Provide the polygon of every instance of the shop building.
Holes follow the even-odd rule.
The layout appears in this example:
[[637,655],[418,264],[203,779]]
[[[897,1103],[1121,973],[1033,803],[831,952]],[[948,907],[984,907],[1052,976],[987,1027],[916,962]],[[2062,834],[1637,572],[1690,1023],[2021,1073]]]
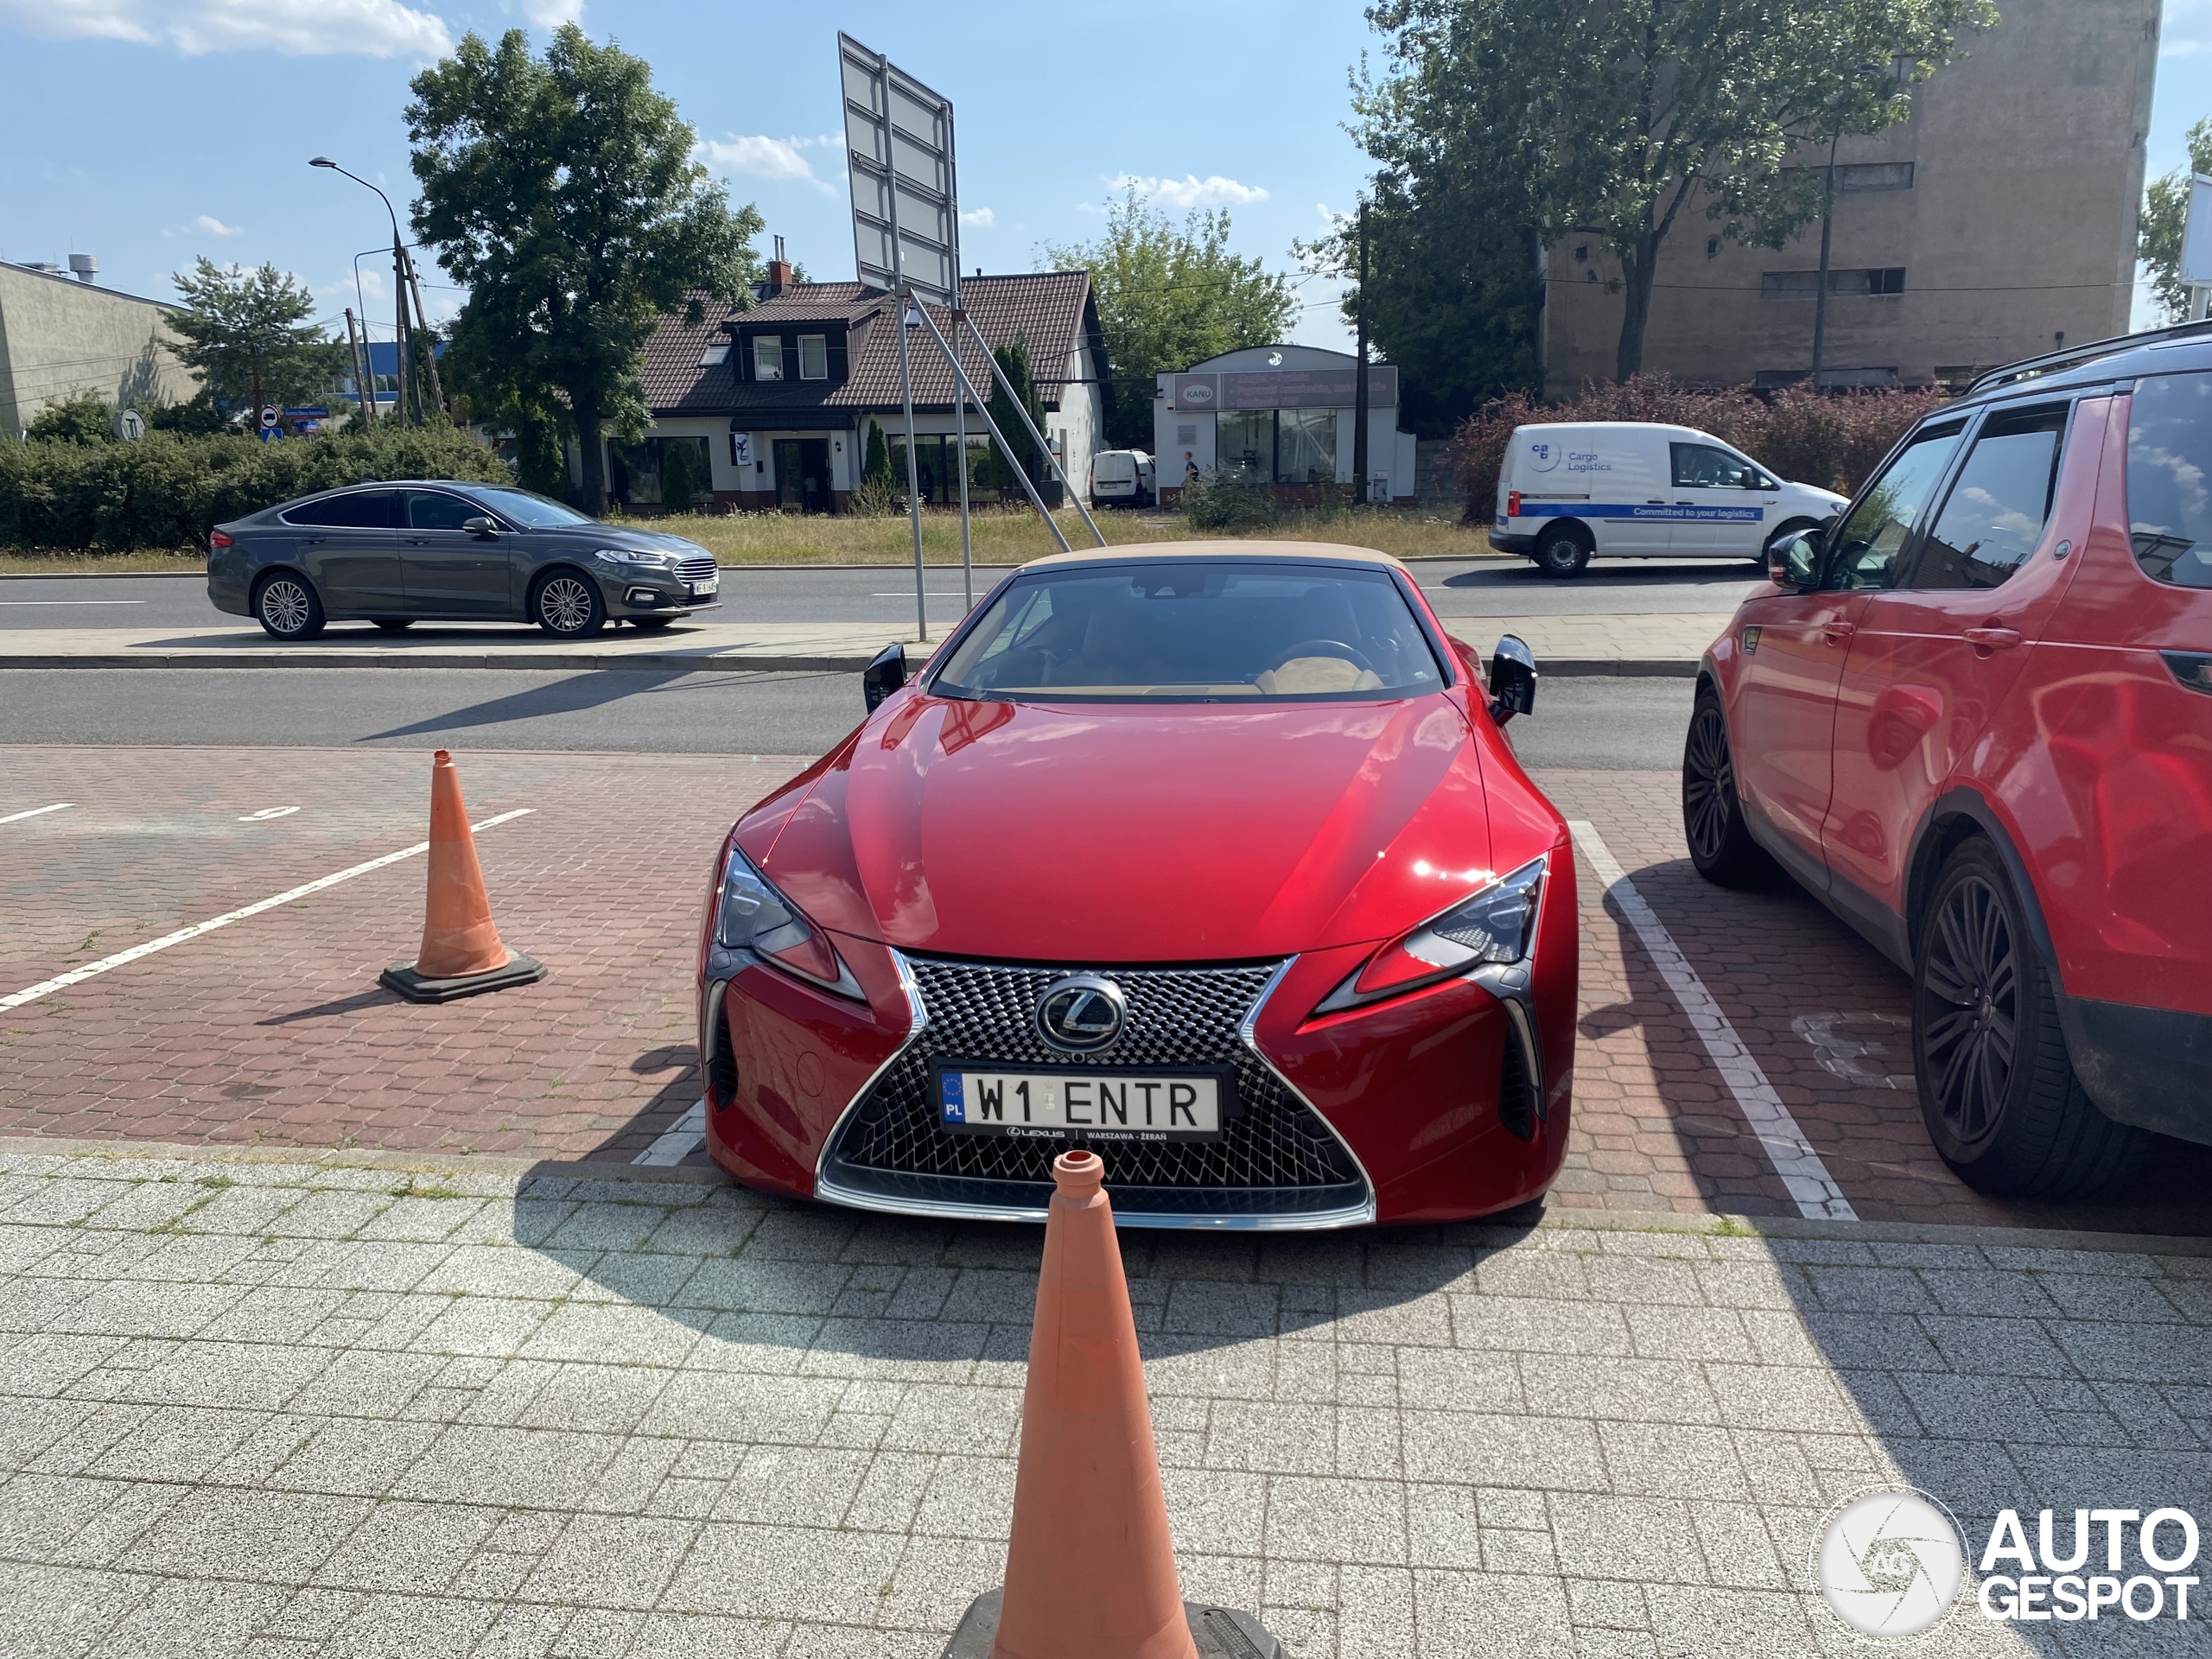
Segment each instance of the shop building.
[[[1171,505],[1179,496],[1184,479],[1195,474],[1269,485],[1286,504],[1311,504],[1327,486],[1352,485],[1357,382],[1354,356],[1319,347],[1275,345],[1237,350],[1156,378],[1154,448],[1161,502]],[[1399,376],[1395,365],[1369,365],[1368,500],[1410,504],[1415,494],[1416,439],[1397,427]]]
[[[894,301],[857,283],[794,283],[790,266],[778,260],[749,308],[713,303],[696,327],[677,314],[664,320],[647,344],[645,385],[653,423],[640,444],[608,443],[609,495],[632,506],[664,507],[674,494],[730,511],[842,512],[861,475],[870,423],[881,425],[893,461],[894,486],[904,494],[906,460]],[[1099,322],[1087,272],[1066,271],[963,278],[960,295],[967,315],[992,351],[1024,340],[1046,419],[1039,423],[1077,490],[1088,492],[1090,458],[1103,443],[1105,379]],[[926,330],[916,327],[909,337],[921,496],[926,505],[950,505],[957,498],[953,373]],[[964,372],[987,398],[991,388],[988,359],[963,329],[957,336]],[[982,479],[988,435],[972,407],[967,417],[970,480]],[[950,315],[931,307],[931,318],[949,339],[956,336]]]

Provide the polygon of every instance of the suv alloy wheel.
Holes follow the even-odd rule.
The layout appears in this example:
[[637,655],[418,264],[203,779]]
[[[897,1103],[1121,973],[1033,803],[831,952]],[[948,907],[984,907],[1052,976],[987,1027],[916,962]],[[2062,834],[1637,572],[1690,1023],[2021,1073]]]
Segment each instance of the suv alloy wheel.
[[1738,887],[1765,884],[1779,875],[1779,866],[1751,836],[1742,812],[1723,709],[1718,694],[1709,683],[1699,690],[1686,742],[1681,772],[1681,800],[1685,833],[1694,867],[1704,878],[1723,887]]
[[2011,880],[1991,843],[1978,837],[1962,842],[1943,866],[1921,921],[1912,984],[1912,1046],[1922,1114],[1940,1154],[1967,1183],[1991,1195],[2073,1198],[2098,1195],[2134,1173],[2150,1152],[2151,1136],[2106,1117],[2082,1090],[2069,1059],[2048,970],[2032,939]]

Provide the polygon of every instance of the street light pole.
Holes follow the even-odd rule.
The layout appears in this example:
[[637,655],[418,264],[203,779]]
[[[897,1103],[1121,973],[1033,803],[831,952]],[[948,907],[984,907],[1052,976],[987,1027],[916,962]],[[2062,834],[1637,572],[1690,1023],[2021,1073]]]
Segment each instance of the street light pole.
[[[345,169],[327,156],[316,156],[311,159],[310,166],[334,171],[373,191],[386,206],[392,229],[396,300],[397,366],[398,373],[394,414],[397,423],[405,425],[407,394],[411,378],[410,360],[411,342],[409,318],[410,272],[396,212],[388,196],[378,187]],[[417,423],[422,422],[422,399],[418,386],[415,398]]]
[[1354,422],[1351,467],[1357,503],[1365,505],[1369,499],[1369,429],[1370,416],[1368,366],[1368,206],[1364,199],[1359,204],[1358,219],[1357,323],[1355,359]]

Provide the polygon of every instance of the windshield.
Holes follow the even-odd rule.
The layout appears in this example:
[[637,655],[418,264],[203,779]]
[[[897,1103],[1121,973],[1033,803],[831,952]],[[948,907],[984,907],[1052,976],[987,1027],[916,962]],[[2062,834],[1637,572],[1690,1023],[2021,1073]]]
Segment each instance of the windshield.
[[549,498],[518,488],[469,485],[467,488],[478,499],[525,528],[550,528],[584,525],[595,523],[591,518]]
[[1434,691],[1443,684],[1440,664],[1406,600],[1387,572],[1285,563],[1172,559],[1119,567],[1044,570],[1018,578],[992,603],[931,683],[938,696],[1102,700],[1358,699]]

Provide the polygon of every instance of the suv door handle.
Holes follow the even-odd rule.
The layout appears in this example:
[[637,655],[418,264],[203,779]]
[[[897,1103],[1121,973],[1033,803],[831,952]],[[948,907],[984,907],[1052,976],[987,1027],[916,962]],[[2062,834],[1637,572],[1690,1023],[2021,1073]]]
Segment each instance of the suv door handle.
[[1827,644],[1839,645],[1847,642],[1855,634],[1856,625],[1850,621],[1840,619],[1828,620],[1822,625],[1823,638]]
[[1963,632],[1963,639],[1979,650],[2016,647],[2022,643],[2023,637],[2019,631],[2006,626],[1970,627]]

